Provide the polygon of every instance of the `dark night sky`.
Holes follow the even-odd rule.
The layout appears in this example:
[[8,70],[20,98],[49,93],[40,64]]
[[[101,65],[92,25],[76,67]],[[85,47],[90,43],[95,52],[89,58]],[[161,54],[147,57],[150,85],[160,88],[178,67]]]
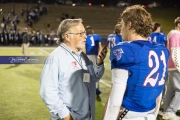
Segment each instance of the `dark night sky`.
[[118,3],[120,1],[130,2],[132,4],[142,4],[146,5],[153,2],[157,2],[161,4],[162,5],[167,6],[171,6],[173,4],[179,3],[180,5],[180,0],[71,0],[74,2],[80,2],[78,1],[86,2],[90,2],[94,4],[102,4],[103,3],[107,5],[116,5],[116,3]]
[[100,4],[104,3],[106,5],[115,5],[119,2],[117,1],[124,1],[129,2],[133,5],[134,4],[140,4],[147,5],[153,2],[158,2],[159,3],[164,7],[175,7],[173,6],[178,5],[180,8],[180,0],[88,0],[91,1],[93,2],[91,3]]
[[179,2],[180,0],[86,0],[88,1],[92,1],[94,3],[109,3],[113,2],[117,3],[119,1],[124,1],[128,2],[128,1],[133,4],[146,4],[151,3],[155,1],[156,2],[158,2],[162,4],[163,3],[170,3],[168,4]]
[[[142,4],[146,5],[155,1],[156,2],[160,3],[162,6],[167,7],[165,6],[169,7],[173,6],[175,4],[180,4],[180,0],[70,0],[76,3],[79,3],[81,1],[83,3],[88,3],[90,2],[94,5],[98,5],[104,3],[102,4],[109,5],[115,5],[120,1],[130,2],[132,4]],[[33,2],[35,3],[39,0],[7,0],[5,1],[12,2],[26,2],[31,3]],[[44,1],[46,3],[54,3],[55,1],[59,1],[57,0],[41,0]],[[69,1],[67,0],[61,0],[64,1]]]

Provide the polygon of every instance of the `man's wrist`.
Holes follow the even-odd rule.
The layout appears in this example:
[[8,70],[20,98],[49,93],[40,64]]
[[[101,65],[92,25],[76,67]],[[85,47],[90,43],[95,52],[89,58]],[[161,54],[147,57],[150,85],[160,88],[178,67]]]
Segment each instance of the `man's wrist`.
[[98,58],[96,61],[96,65],[99,66],[103,64],[103,60],[102,62],[98,62]]

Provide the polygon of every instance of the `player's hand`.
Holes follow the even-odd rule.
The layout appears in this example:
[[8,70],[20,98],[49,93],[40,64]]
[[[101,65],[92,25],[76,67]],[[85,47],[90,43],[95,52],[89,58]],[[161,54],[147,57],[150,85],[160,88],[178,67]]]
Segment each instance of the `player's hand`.
[[65,120],[73,120],[72,116],[71,115],[70,113],[69,115],[62,119]]
[[102,50],[98,55],[96,62],[96,63],[98,66],[102,65],[108,51],[107,48],[106,48],[102,49]]

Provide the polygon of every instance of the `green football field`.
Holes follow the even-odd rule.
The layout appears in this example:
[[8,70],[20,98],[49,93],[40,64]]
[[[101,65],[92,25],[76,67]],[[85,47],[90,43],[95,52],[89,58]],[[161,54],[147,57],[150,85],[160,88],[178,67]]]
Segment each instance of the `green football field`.
[[[45,105],[42,101],[39,95],[39,89],[40,83],[39,81],[43,64],[31,64],[27,65],[27,64],[16,65],[6,64],[8,65],[2,64],[0,64],[0,120],[50,120],[50,116],[48,110]],[[111,81],[111,74],[109,60],[109,51],[108,54],[105,60],[105,72],[101,80],[100,81],[100,88],[102,92],[102,93],[98,99],[97,97],[96,104],[96,120],[101,120],[102,116],[103,108],[108,97],[110,89]],[[29,47],[26,53],[30,56],[47,56],[56,48],[54,47]],[[0,56],[20,56],[22,55],[20,47],[0,47]],[[158,116],[158,120],[162,120],[160,116]]]
[[[0,64],[0,97],[0,120],[26,120],[24,119],[33,120],[50,120],[50,118],[48,110],[42,101],[39,95],[39,81],[43,64],[32,64],[26,65],[28,64],[14,65],[9,64],[5,65],[6,64]],[[101,98],[101,102],[99,97],[98,99],[97,104],[96,116],[96,120],[100,120],[101,119],[103,107],[107,99],[110,88],[110,80],[111,76],[108,61],[108,56],[105,63],[106,67],[106,72],[100,82],[100,86],[102,91]],[[29,47],[26,53],[30,56],[47,56],[56,48],[54,47]],[[22,55],[20,47],[0,47],[0,56],[20,56]]]

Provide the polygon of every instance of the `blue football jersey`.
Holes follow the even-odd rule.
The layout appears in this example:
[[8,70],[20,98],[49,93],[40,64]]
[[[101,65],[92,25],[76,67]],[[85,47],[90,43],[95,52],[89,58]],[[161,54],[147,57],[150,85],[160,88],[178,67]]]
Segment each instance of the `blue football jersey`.
[[156,42],[160,44],[165,45],[166,37],[166,35],[162,33],[152,32],[154,33],[151,33],[149,38],[148,39],[153,42]]
[[127,82],[127,87],[124,96],[122,104],[122,106],[129,110],[139,112],[145,112],[154,109],[156,105],[156,98],[159,96],[163,89],[165,81],[165,77],[167,73],[167,68],[169,53],[167,48],[161,44],[158,44],[153,42],[141,40],[137,40],[139,41],[127,42],[122,42],[121,44],[116,46],[112,48],[110,55],[111,61],[111,69],[117,68],[124,69],[129,71],[129,74]]
[[101,39],[99,35],[95,34],[89,34],[88,36],[87,34],[86,43],[86,54],[89,55],[98,55],[99,45],[100,43],[101,45]]
[[107,39],[109,42],[109,48],[111,49],[115,46],[121,42],[122,42],[122,36],[119,34],[110,34]]

